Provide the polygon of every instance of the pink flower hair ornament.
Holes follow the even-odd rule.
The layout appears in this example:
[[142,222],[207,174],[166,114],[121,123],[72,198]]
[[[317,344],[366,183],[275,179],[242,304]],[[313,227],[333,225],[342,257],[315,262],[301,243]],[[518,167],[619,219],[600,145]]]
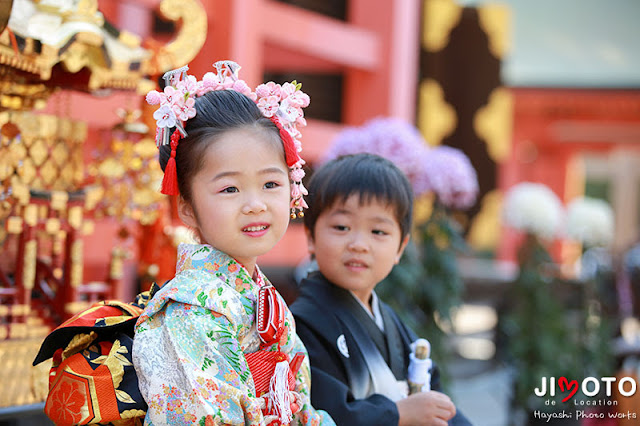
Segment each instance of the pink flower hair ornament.
[[[253,92],[245,81],[238,79],[238,73],[241,67],[236,62],[225,60],[212,64],[216,72],[207,72],[199,82],[194,76],[187,75],[187,66],[164,73],[165,89],[161,92],[154,90],[147,93],[146,100],[150,105],[160,105],[153,115],[157,123],[156,134],[156,144],[158,148],[163,145],[171,144],[171,156],[165,169],[161,192],[168,195],[179,195],[175,162],[175,153],[180,139],[186,136],[185,122],[196,115],[195,98],[212,91],[223,90],[233,90],[243,94],[252,99],[265,117],[270,119],[277,127],[284,146],[286,163],[290,170],[291,190],[291,218],[302,217],[304,208],[308,207],[303,196],[309,194],[301,181],[306,174],[302,168],[305,162],[298,153],[302,150],[300,140],[301,134],[298,128],[306,126],[303,109],[309,105],[310,97],[301,90],[301,84],[295,81],[281,85],[271,82],[260,84]],[[170,129],[175,127],[175,131],[170,136]]]

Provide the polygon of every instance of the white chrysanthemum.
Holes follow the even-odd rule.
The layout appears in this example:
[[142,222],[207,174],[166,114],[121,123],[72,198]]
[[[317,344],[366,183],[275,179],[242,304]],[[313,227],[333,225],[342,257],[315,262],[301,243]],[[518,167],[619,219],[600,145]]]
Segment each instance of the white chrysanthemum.
[[524,182],[514,186],[507,192],[503,210],[503,220],[510,226],[516,229],[532,233],[543,238],[553,238],[558,232],[564,218],[564,210],[560,200],[553,191],[544,184]]
[[614,214],[609,204],[603,200],[586,197],[581,197],[571,202],[567,209],[567,233],[568,237],[590,247],[599,246],[609,246],[613,240],[614,228]]

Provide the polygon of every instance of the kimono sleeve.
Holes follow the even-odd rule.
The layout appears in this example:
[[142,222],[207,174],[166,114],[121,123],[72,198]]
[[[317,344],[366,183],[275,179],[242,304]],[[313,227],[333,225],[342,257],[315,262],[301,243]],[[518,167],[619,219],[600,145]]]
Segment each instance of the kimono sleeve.
[[137,336],[136,363],[141,391],[149,406],[146,424],[180,424],[233,425],[258,424],[263,420],[258,401],[253,392],[253,381],[240,344],[238,340],[237,327],[226,317],[203,307],[171,301],[162,312],[149,319],[149,324],[139,324]]
[[310,399],[311,383],[311,376],[309,362],[309,356],[303,342],[295,332],[292,336],[295,340],[293,347],[289,355],[292,357],[297,353],[301,352],[306,355],[296,376],[296,391],[301,397],[303,404],[302,408],[294,417],[292,425],[301,426],[314,426],[318,425],[327,426],[331,426],[336,425],[328,413],[322,410],[317,410],[312,407]]

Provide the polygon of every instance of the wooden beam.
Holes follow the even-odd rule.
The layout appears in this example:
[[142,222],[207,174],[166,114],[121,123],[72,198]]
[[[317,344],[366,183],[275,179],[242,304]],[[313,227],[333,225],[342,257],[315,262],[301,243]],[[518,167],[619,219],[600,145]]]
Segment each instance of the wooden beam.
[[379,36],[375,31],[366,29],[296,7],[277,2],[273,0],[264,0],[261,5],[260,16],[261,33],[266,41],[277,44],[289,49],[345,66],[365,70],[373,71],[380,65],[381,53]]

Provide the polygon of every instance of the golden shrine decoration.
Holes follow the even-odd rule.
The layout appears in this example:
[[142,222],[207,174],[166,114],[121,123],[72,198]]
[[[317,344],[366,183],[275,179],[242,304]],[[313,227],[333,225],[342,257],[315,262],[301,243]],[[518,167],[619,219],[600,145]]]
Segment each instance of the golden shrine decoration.
[[26,111],[22,112],[0,112],[0,124],[4,128],[9,124],[16,128],[14,133],[0,135],[0,180],[4,190],[24,186],[37,190],[49,190],[72,191],[79,189],[84,180],[84,165],[82,149],[82,142],[86,139],[87,131],[86,123],[49,115],[38,115]]
[[441,50],[449,43],[449,36],[452,30],[460,21],[462,14],[462,7],[451,0],[424,0],[423,9],[423,25],[422,44],[429,52],[436,52]]
[[511,139],[513,127],[513,96],[509,90],[503,87],[497,87],[491,92],[487,104],[478,110],[475,114],[473,124],[476,134],[485,141],[489,155],[496,163],[500,163],[506,160],[510,156],[512,146]]
[[458,119],[455,109],[446,101],[444,91],[439,83],[433,79],[427,79],[420,83],[419,94],[419,98],[420,110],[418,120],[418,127],[428,143],[432,146],[437,146],[441,144],[443,139],[450,135],[455,130],[458,123]]
[[489,47],[492,54],[497,58],[501,59],[506,55],[510,47],[510,30],[509,25],[511,21],[510,16],[509,8],[503,5],[497,4],[487,4],[477,8],[480,25],[488,37]]
[[132,219],[143,225],[149,225],[156,221],[161,210],[159,204],[167,201],[165,196],[159,190],[163,174],[157,160],[158,151],[153,137],[149,133],[148,127],[137,119],[141,116],[140,110],[128,111],[121,110],[118,113],[124,120],[112,129],[112,139],[108,152],[99,159],[94,167],[90,170],[90,174],[96,178],[96,183],[102,193],[102,198],[95,213],[118,218],[121,222],[124,219]]
[[[92,92],[106,89],[137,90],[144,92],[156,84],[144,78],[149,75],[154,76],[189,62],[198,52],[204,43],[207,32],[207,19],[205,10],[197,0],[159,0],[160,12],[172,21],[186,23],[181,26],[174,40],[153,50],[146,47],[157,43],[140,39],[137,35],[116,29],[107,23],[98,9],[97,0],[73,0],[50,2],[35,0],[23,0],[12,4],[11,16],[5,29],[0,32],[0,109],[27,110],[44,106],[46,99],[55,89],[62,88]],[[0,27],[3,22],[0,9]]]

